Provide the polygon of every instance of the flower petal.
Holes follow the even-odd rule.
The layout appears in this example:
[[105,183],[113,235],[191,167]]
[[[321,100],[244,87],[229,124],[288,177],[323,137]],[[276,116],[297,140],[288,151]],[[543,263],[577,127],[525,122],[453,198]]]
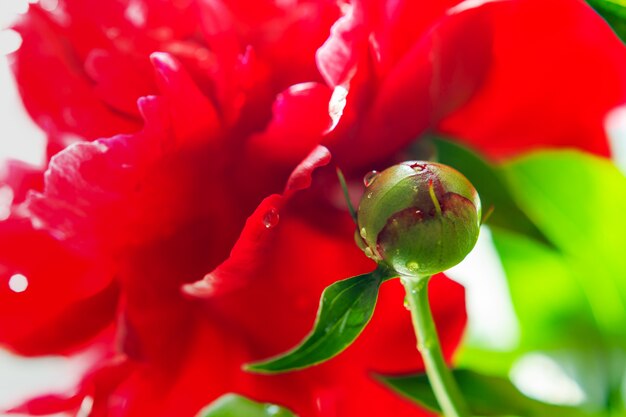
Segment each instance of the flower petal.
[[64,147],[78,135],[80,138],[93,139],[98,137],[137,130],[140,126],[140,120],[113,112],[93,94],[91,82],[82,74],[82,69],[62,42],[61,28],[36,7],[32,7],[32,12],[28,13],[16,27],[23,39],[22,47],[15,53],[13,68],[25,106],[33,119],[46,130],[52,142],[53,153]]
[[259,205],[253,214],[249,217],[239,238],[235,244],[228,259],[208,274],[202,280],[182,286],[183,292],[194,297],[207,298],[239,288],[245,284],[250,276],[254,274],[256,269],[269,249],[275,234],[273,230],[278,224],[280,220],[280,213],[283,207],[294,193],[309,187],[311,183],[314,170],[329,163],[330,159],[330,154],[324,146],[318,146],[309,155],[293,172],[288,182],[283,195],[272,195],[264,199]]
[[150,57],[157,74],[157,81],[163,97],[167,99],[169,104],[174,136],[179,140],[193,141],[194,140],[203,141],[207,140],[207,136],[216,136],[220,131],[220,125],[217,114],[213,105],[209,100],[199,89],[193,80],[177,60],[172,55],[165,53],[153,53]]
[[447,14],[439,18],[406,52],[399,61],[391,65],[387,63],[387,73],[377,73],[376,64],[369,61],[363,62],[354,75],[346,98],[347,102],[342,119],[325,143],[332,151],[342,166],[360,166],[389,158],[414,140],[428,128],[436,125],[442,117],[457,109],[469,100],[481,85],[488,70],[491,57],[491,19],[495,8],[504,7],[498,3],[486,3],[481,6]]
[[92,337],[112,322],[115,313],[118,287],[102,263],[71,252],[45,232],[34,230],[28,221],[11,219],[0,223],[0,280],[4,283],[0,288],[0,342],[23,355],[36,355],[67,352]]
[[330,127],[331,121],[328,109],[331,93],[330,89],[324,85],[317,83],[306,83],[295,85],[278,95],[273,106],[273,118],[264,132],[252,136],[247,142],[245,150],[256,158],[288,166],[295,166],[313,149],[318,145],[324,134]]
[[608,155],[609,150],[603,124],[607,112],[615,106],[626,101],[626,48],[602,18],[583,2],[559,0],[548,3],[534,0],[519,0],[504,8],[499,8],[492,21],[494,29],[493,59],[486,82],[470,104],[453,114],[440,125],[440,131],[458,138],[488,155],[499,158],[542,147],[574,147],[601,155]]

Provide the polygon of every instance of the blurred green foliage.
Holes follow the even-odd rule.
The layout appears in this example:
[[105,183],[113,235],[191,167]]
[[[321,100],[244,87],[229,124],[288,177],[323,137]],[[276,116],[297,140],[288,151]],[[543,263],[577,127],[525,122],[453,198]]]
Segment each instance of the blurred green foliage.
[[[510,381],[501,377],[486,375],[474,371],[463,369],[455,369],[453,374],[472,415],[494,417],[515,415],[522,417],[582,417],[583,415],[577,408],[556,406],[531,399],[520,392]],[[382,376],[378,377],[383,383],[407,398],[432,411],[440,413],[441,409],[436,399],[427,376],[423,374],[416,375],[394,376],[390,377]]]
[[[582,408],[593,415],[624,416],[624,387],[626,359],[626,177],[608,160],[574,151],[544,151],[530,154],[503,164],[490,164],[458,145],[438,140],[439,159],[461,170],[477,187],[483,199],[494,202],[495,210],[491,227],[494,243],[505,271],[512,301],[521,330],[519,345],[509,351],[490,350],[482,346],[466,345],[460,359],[460,365],[506,376],[517,362],[527,354],[541,352],[559,364],[584,392]],[[505,220],[509,214],[525,227],[518,227]],[[498,199],[506,203],[498,205]]]

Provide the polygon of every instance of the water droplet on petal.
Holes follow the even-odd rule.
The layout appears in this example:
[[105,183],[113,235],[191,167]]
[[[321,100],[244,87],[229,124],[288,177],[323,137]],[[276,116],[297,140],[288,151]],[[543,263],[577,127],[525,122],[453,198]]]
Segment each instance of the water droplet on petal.
[[264,226],[268,229],[270,229],[274,227],[278,224],[279,220],[279,214],[277,209],[273,208],[271,208],[265,215],[263,218],[263,222]]
[[10,277],[8,284],[12,292],[18,293],[25,292],[28,287],[29,283],[27,277],[21,274],[15,274]]
[[411,272],[416,272],[419,270],[419,266],[418,262],[413,261],[409,261],[408,263],[407,261],[406,268]]
[[376,179],[378,178],[379,174],[377,171],[373,170],[369,172],[363,177],[363,182],[366,187],[367,187],[373,184]]

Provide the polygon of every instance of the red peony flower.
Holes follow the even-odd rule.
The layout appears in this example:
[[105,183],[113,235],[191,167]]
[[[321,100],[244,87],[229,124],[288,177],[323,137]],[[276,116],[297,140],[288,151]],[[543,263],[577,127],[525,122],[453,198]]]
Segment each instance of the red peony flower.
[[[138,124],[119,104],[158,89],[159,96],[143,96],[138,107],[145,123],[142,131],[72,145],[51,158],[42,192],[33,192],[5,225],[6,250],[1,255],[8,279],[17,272],[27,277],[29,285],[24,293],[3,290],[2,342],[20,354],[70,353],[95,346],[106,347],[76,393],[37,398],[15,409],[35,414],[77,409],[89,397],[93,415],[192,415],[223,393],[234,392],[285,405],[303,416],[355,415],[376,409],[414,415],[416,407],[375,382],[369,373],[407,371],[421,368],[399,284],[385,285],[376,319],[361,341],[343,356],[313,369],[280,376],[259,376],[241,372],[241,364],[283,351],[297,342],[310,328],[322,289],[335,280],[373,268],[352,241],[354,227],[347,212],[327,196],[329,184],[335,184],[333,168],[322,169],[314,186],[308,190],[313,171],[329,163],[328,150],[317,145],[331,125],[328,110],[331,89],[315,81],[313,47],[315,36],[301,25],[324,20],[318,4],[272,11],[271,16],[246,16],[223,23],[232,43],[207,37],[205,48],[215,55],[214,69],[206,70],[160,44],[150,43],[142,49],[144,30],[135,30],[136,44],[128,51],[106,43],[97,57],[117,57],[128,69],[118,73],[116,65],[96,65],[91,57],[105,22],[125,21],[114,6],[97,13],[69,0],[51,15],[35,8],[19,28],[26,38],[15,67],[26,105],[36,121],[48,116],[51,154],[67,145],[67,135],[80,135],[87,139],[109,132],[96,129],[131,130]],[[448,358],[458,342],[465,323],[462,287],[442,280],[435,290],[434,304]],[[35,60],[48,59],[57,64],[59,80],[74,80],[84,88],[69,89],[66,103],[57,89],[71,84],[61,81],[52,85],[25,81],[41,77]],[[149,55],[155,71],[154,85],[138,91],[153,75],[144,69],[150,48],[169,50]],[[81,112],[86,118],[75,124],[66,123],[62,110]],[[212,9],[223,20],[230,12],[217,2],[197,2]],[[49,43],[61,42],[73,48],[70,60],[66,48],[36,53]],[[293,24],[288,36],[275,28],[286,19]],[[84,15],[101,22],[81,30]],[[181,28],[194,32],[203,22],[188,22]],[[360,404],[362,394],[372,397],[372,403]],[[181,15],[171,15],[174,30]],[[32,250],[46,256],[32,258]],[[55,36],[40,35],[50,29]]]
[[[202,407],[228,391],[287,406],[301,416],[413,415],[421,411],[372,379],[371,372],[397,373],[422,369],[399,282],[388,282],[383,286],[375,315],[362,337],[343,354],[319,367],[277,376],[260,376],[242,372],[241,365],[292,348],[309,331],[323,287],[344,277],[374,268],[352,241],[354,225],[341,203],[327,147],[351,179],[397,158],[426,129],[444,128],[495,156],[535,144],[575,144],[601,152],[600,118],[621,96],[621,75],[606,79],[606,95],[600,94],[595,108],[588,114],[561,111],[555,113],[575,126],[578,123],[596,133],[583,136],[593,143],[565,141],[560,130],[517,130],[525,119],[522,96],[497,105],[501,119],[482,121],[479,131],[463,120],[480,108],[482,118],[491,114],[497,95],[512,87],[507,66],[509,54],[533,54],[523,41],[508,46],[532,13],[557,14],[563,40],[579,32],[581,24],[597,27],[602,46],[581,41],[568,57],[578,65],[567,64],[575,83],[588,69],[587,52],[612,68],[621,63],[622,46],[590,9],[574,0],[553,6],[535,0],[503,1],[476,6],[459,2],[357,1],[339,8],[332,1],[255,4],[217,0],[85,2],[62,0],[53,12],[35,6],[17,27],[25,40],[15,58],[15,71],[28,112],[48,132],[51,156],[43,188],[33,190],[24,204],[0,226],[0,262],[7,280],[18,273],[28,278],[28,289],[16,294],[7,287],[0,290],[0,342],[22,355],[67,354],[97,346],[102,354],[76,392],[36,399],[15,409],[35,414],[75,409],[90,403],[92,416],[193,416]],[[463,288],[443,278],[433,281],[432,304],[448,359],[457,345],[465,324]],[[557,99],[537,114],[551,121],[554,102],[573,108],[571,97]],[[523,34],[532,40],[545,39],[546,30]],[[542,92],[548,77],[525,91]]]
[[623,44],[601,17],[581,0],[560,0],[546,4],[531,0],[498,1],[449,1],[431,2],[427,5],[401,1],[395,2],[355,1],[333,27],[331,36],[317,53],[318,65],[328,84],[343,89],[348,98],[341,121],[327,142],[340,163],[366,165],[400,151],[426,131],[451,135],[490,157],[502,158],[533,149],[551,147],[574,147],[605,156],[609,154],[608,140],[604,131],[604,118],[610,110],[626,101],[626,79],[623,72],[626,56]]
[[[250,13],[247,2],[230,1],[228,6],[217,0],[148,1],[138,0],[109,2],[64,0],[51,10],[36,2],[15,26],[23,39],[23,45],[14,55],[13,69],[24,103],[31,116],[48,134],[48,152],[50,156],[72,143],[82,140],[92,140],[120,133],[131,133],[141,129],[142,121],[136,102],[139,97],[159,92],[149,58],[153,51],[169,52],[183,63],[200,89],[215,103],[219,102],[219,118],[233,120],[241,113],[247,114],[246,129],[261,130],[271,116],[271,105],[277,94],[302,80],[312,81],[321,80],[315,67],[314,52],[327,36],[328,28],[339,12],[333,1],[302,1],[295,5],[282,6],[266,2],[263,14]],[[2,181],[21,191],[20,179],[26,177],[32,185],[40,189],[42,182],[39,174],[32,168],[16,165]],[[23,201],[24,194],[17,191],[16,201]]]
[[[277,93],[300,81],[317,79],[313,55],[315,50],[327,36],[327,29],[337,16],[337,8],[333,1],[305,1],[282,6],[266,1],[262,13],[252,13],[249,2],[232,0],[226,4],[218,0],[126,0],[104,3],[97,1],[63,0],[51,11],[35,3],[16,27],[23,38],[23,46],[16,52],[14,70],[25,105],[35,121],[48,131],[53,152],[78,139],[92,140],[113,134],[134,132],[141,128],[142,122],[136,103],[137,98],[158,92],[155,78],[152,74],[149,56],[154,51],[168,52],[182,62],[200,89],[214,102],[219,104],[220,117],[233,121],[250,100],[266,109],[257,115],[261,128],[271,114],[269,107]],[[253,94],[245,94],[251,88],[257,89]]]

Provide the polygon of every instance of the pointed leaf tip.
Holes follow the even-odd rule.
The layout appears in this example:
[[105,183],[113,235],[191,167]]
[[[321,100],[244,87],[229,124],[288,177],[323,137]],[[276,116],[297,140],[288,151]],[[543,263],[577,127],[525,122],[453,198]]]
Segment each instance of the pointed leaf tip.
[[332,358],[340,353],[353,343],[371,319],[377,300],[379,287],[383,281],[389,278],[387,271],[379,268],[375,271],[336,282],[327,287],[322,294],[315,323],[313,329],[300,344],[291,350],[268,360],[248,364],[243,367],[246,371],[258,373],[280,373],[305,368],[319,364]]

